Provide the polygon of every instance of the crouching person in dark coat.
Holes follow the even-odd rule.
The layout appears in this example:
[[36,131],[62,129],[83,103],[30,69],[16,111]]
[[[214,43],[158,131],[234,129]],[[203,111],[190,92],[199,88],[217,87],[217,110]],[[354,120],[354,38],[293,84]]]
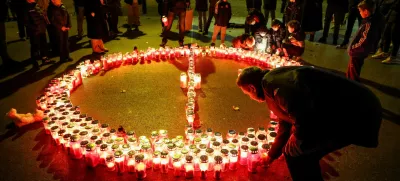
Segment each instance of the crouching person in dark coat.
[[245,25],[245,33],[249,34],[253,36],[254,36],[254,34],[259,28],[263,28],[266,27],[266,21],[264,16],[261,11],[260,11],[256,9],[250,12],[246,18]]
[[49,22],[47,18],[43,13],[39,6],[36,4],[35,0],[27,0],[27,15],[25,20],[25,24],[27,28],[27,32],[29,37],[30,37],[31,51],[31,58],[34,69],[39,69],[39,65],[36,61],[40,59],[42,60],[42,64],[49,63],[50,61],[47,56],[48,55],[48,51],[46,33],[46,27]]
[[282,49],[281,51],[283,41],[286,37],[286,32],[285,27],[282,22],[276,19],[274,19],[271,24],[271,30],[270,28],[269,33],[270,31],[268,39],[269,40],[268,47],[266,48],[270,49],[269,53],[270,51],[272,53],[276,51],[282,52]]
[[61,62],[72,61],[72,60],[69,56],[69,48],[68,37],[69,39],[68,32],[71,27],[70,17],[66,8],[62,3],[61,0],[51,0],[50,7],[49,5],[48,12],[48,17],[51,23],[52,28],[53,28],[56,35],[57,40],[57,46],[59,47],[53,47],[54,49],[58,49],[60,54],[60,60]]
[[320,69],[304,66],[289,66],[274,69],[270,71],[261,69],[257,67],[250,67],[243,70],[237,80],[237,84],[242,90],[246,94],[256,101],[265,102],[270,110],[278,117],[278,133],[264,163],[270,164],[283,153],[289,170],[294,181],[301,180],[323,181],[319,163],[320,159],[329,153],[352,144],[369,148],[375,148],[378,144],[378,138],[382,117],[380,100],[368,88],[363,85],[345,78]]

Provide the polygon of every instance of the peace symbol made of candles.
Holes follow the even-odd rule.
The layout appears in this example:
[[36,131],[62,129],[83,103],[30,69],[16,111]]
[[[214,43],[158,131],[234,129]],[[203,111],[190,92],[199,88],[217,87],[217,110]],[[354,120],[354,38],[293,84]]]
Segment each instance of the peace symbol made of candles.
[[[271,120],[267,129],[259,127],[257,131],[253,128],[248,128],[246,132],[229,131],[224,138],[220,132],[214,132],[210,127],[206,130],[197,129],[200,123],[195,123],[196,90],[201,88],[201,75],[195,72],[195,62],[200,57],[209,57],[221,59],[229,59],[235,61],[259,66],[263,68],[274,68],[282,66],[300,65],[296,62],[276,55],[259,52],[251,52],[233,48],[182,47],[178,48],[162,48],[158,49],[150,48],[145,51],[135,51],[124,54],[120,53],[112,54],[92,62],[88,60],[82,63],[75,69],[57,78],[52,79],[42,95],[37,98],[36,103],[38,108],[44,111],[45,117],[43,124],[46,133],[51,135],[55,144],[62,146],[68,153],[72,159],[81,159],[90,167],[105,166],[109,171],[119,173],[135,173],[138,180],[147,177],[147,170],[152,169],[154,174],[166,174],[171,171],[174,176],[190,179],[197,177],[204,179],[209,175],[217,179],[221,178],[224,172],[237,169],[239,165],[246,165],[249,172],[255,173],[258,166],[266,167],[264,160],[267,156],[269,149],[277,134],[277,127],[276,116],[271,112],[270,116]],[[71,93],[83,83],[83,79],[97,74],[101,71],[108,71],[123,66],[134,65],[140,62],[174,59],[182,57],[187,58],[189,66],[187,72],[180,73],[180,87],[187,90],[187,102],[185,108],[187,124],[184,132],[186,136],[169,137],[167,130],[152,131],[150,137],[136,135],[134,131],[129,131],[123,134],[115,129],[111,129],[107,124],[103,124],[89,116],[81,113],[79,107],[72,104],[69,98]],[[242,73],[240,68],[238,74]]]

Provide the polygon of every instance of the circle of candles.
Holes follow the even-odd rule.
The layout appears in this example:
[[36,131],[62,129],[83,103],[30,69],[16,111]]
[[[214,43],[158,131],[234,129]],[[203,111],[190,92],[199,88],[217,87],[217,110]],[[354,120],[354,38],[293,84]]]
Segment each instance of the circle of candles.
[[218,180],[222,178],[221,174],[222,172],[222,166],[223,158],[220,156],[215,156],[214,159],[215,163],[214,161],[214,178]]

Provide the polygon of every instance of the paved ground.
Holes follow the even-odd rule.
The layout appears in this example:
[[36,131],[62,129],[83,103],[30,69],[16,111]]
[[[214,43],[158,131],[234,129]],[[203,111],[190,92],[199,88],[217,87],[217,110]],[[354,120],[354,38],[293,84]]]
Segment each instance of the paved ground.
[[[162,128],[168,129],[172,136],[183,134],[185,98],[178,84],[178,75],[186,66],[181,60],[124,67],[108,72],[102,76],[90,77],[71,97],[73,104],[80,105],[83,111],[96,118],[113,126],[123,125],[128,129],[132,129],[141,134],[149,135],[150,131]],[[375,149],[368,149],[354,146],[350,146],[326,157],[320,162],[326,180],[400,180],[397,172],[399,167],[400,105],[400,79],[396,78],[400,71],[400,67],[395,65],[384,65],[375,60],[369,60],[364,65],[362,75],[363,83],[369,87],[378,95],[384,108],[385,119],[382,124],[379,147]],[[118,176],[113,173],[105,172],[103,167],[87,171],[82,162],[70,160],[63,150],[50,144],[50,137],[45,135],[40,124],[35,124],[16,130],[5,116],[0,123],[0,161],[1,165],[0,170],[1,180],[105,180],[130,180],[135,178],[131,175]],[[203,128],[211,127],[224,133],[229,129],[244,130],[250,126],[266,125],[269,120],[266,106],[250,100],[235,85],[237,69],[245,66],[225,60],[207,59],[198,62],[198,71],[202,73],[204,83],[198,100],[200,110],[198,115],[203,124]],[[80,61],[91,58],[90,44],[86,38],[78,42],[71,38],[72,44],[71,55],[76,61],[62,64],[58,63],[42,67],[40,71],[33,72],[27,60],[29,56],[29,43],[16,41],[18,37],[15,22],[9,22],[7,28],[10,56],[21,64],[25,69],[8,73],[2,68],[0,72],[0,114],[5,114],[12,106],[22,112],[32,112],[35,107],[35,99],[51,78],[59,76],[67,69],[75,67]],[[149,13],[141,18],[141,33],[132,34],[126,33],[114,40],[107,42],[106,46],[110,49],[110,53],[131,51],[135,45],[144,50],[148,47],[157,47],[160,42],[160,30],[154,3],[149,3]],[[336,50],[333,46],[308,42],[304,58],[308,63],[342,73],[346,70],[348,57],[344,50]],[[236,174],[226,175],[226,180],[291,180],[283,160],[278,160],[269,170],[250,176],[241,168]],[[185,41],[205,45],[209,44],[209,39],[198,35],[194,21],[194,31],[186,36]],[[229,29],[228,41],[244,31],[241,29]],[[163,177],[159,174],[151,174],[150,180],[173,180],[173,177]],[[242,14],[239,10],[233,21],[243,22]],[[127,17],[120,17],[120,31],[126,32],[122,26]],[[237,113],[230,108],[235,104],[242,109]],[[177,41],[169,41],[169,46],[177,46]],[[65,2],[72,13],[71,2]],[[69,36],[77,34],[74,27]],[[234,7],[244,6],[235,3]],[[121,90],[128,90],[123,95]],[[75,27],[75,16],[73,22]]]

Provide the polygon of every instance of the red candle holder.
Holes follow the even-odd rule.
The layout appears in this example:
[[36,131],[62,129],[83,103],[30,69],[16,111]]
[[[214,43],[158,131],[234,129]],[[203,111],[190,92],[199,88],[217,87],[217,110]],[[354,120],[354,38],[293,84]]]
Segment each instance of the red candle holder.
[[136,162],[136,177],[138,180],[142,180],[142,179],[146,178],[147,174],[146,173],[146,164],[142,161],[144,161],[144,155],[140,154],[138,156],[137,154],[135,158]]
[[166,151],[162,151],[161,154],[161,161],[160,159],[161,163],[160,162],[161,166],[161,173],[168,173],[168,165],[169,161],[168,156],[168,152]]
[[70,145],[70,150],[69,154],[70,153],[72,158],[75,159],[81,159],[83,156],[79,140],[81,138],[77,135],[73,135],[71,138]]
[[217,181],[218,180],[222,178],[222,157],[220,156],[215,156],[214,158],[215,162],[214,169],[214,177]]
[[96,151],[96,147],[94,143],[91,143],[86,145],[86,149],[85,160],[88,167],[92,167],[92,168],[96,167],[99,163],[100,159],[98,152]]
[[258,153],[258,148],[256,147],[251,147],[250,149],[251,153],[248,158],[247,161],[248,159],[247,168],[248,168],[248,172],[255,173],[257,172],[257,167],[260,161],[260,155]]
[[230,152],[230,156],[229,160],[230,158],[229,165],[229,170],[237,170],[238,164],[238,151],[236,150],[231,150]]
[[208,167],[209,167],[208,160],[208,156],[206,155],[202,155],[201,157],[200,155],[201,164],[200,162],[200,167],[201,179],[206,179],[207,175]]
[[136,171],[135,164],[136,166],[135,155],[135,151],[131,150],[133,151],[129,151],[128,153],[127,162],[127,171],[130,173],[134,173]]
[[126,166],[125,161],[125,156],[124,156],[122,151],[116,151],[114,152],[115,164],[117,168],[117,172],[120,174],[124,173],[126,171],[125,164]]
[[112,172],[116,171],[116,165],[114,159],[115,158],[111,155],[108,155],[106,159],[106,163],[107,169],[108,171]]

